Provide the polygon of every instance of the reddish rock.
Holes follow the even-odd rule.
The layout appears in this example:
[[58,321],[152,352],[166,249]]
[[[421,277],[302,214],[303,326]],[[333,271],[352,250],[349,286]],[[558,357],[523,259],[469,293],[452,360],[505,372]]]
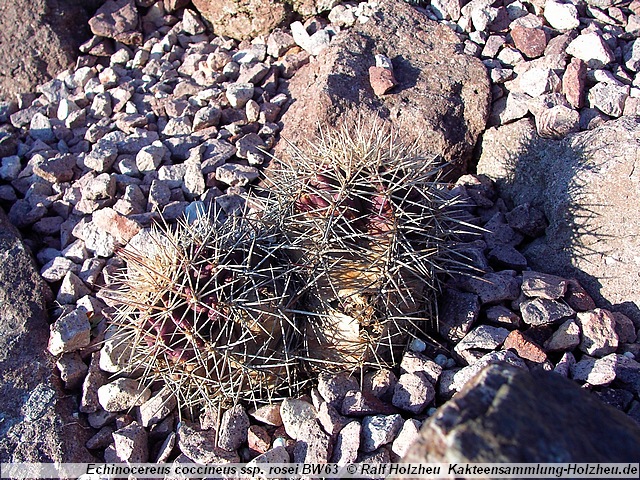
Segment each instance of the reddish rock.
[[110,208],[105,208],[94,212],[92,219],[93,223],[100,229],[112,235],[119,243],[126,244],[134,236],[139,232],[141,228],[139,224],[133,220],[129,219]]
[[517,49],[529,58],[537,58],[543,54],[547,45],[547,39],[544,30],[537,28],[531,28],[518,25],[511,30],[512,38]]
[[[479,59],[459,53],[463,49],[457,37],[448,27],[429,20],[423,14],[403,2],[384,0],[379,3],[379,12],[363,24],[359,23],[333,37],[331,44],[318,55],[317,60],[302,67],[291,81],[289,88],[293,102],[282,117],[283,129],[280,136],[288,142],[278,142],[273,153],[277,158],[289,158],[290,144],[305,148],[320,125],[331,126],[339,119],[349,126],[362,117],[383,116],[410,141],[416,140],[417,148],[425,152],[437,152],[459,172],[465,171],[479,134],[484,131],[489,112],[490,87],[486,69]],[[394,74],[399,85],[381,98],[374,95],[369,78],[369,67],[374,64],[376,52],[391,59],[402,59],[394,63]]]
[[249,449],[255,454],[260,454],[264,453],[269,450],[271,442],[271,438],[268,432],[264,428],[257,425],[251,425],[248,430],[248,438],[247,438]]
[[584,106],[585,96],[585,89],[587,70],[587,64],[582,60],[573,56],[565,71],[562,80],[562,92],[565,96],[568,102],[575,108],[581,108]]
[[518,356],[524,359],[539,363],[545,362],[547,360],[547,356],[542,349],[527,338],[518,330],[514,330],[508,335],[503,344],[503,349],[507,350],[512,349],[518,354]]
[[567,279],[567,290],[564,299],[569,306],[576,311],[588,311],[596,308],[596,304],[588,293],[576,279]]
[[379,97],[389,92],[392,88],[398,84],[394,76],[392,71],[386,68],[374,66],[369,67],[369,75],[370,83],[375,95]]
[[582,335],[582,340],[579,346],[579,349],[590,356],[601,357],[615,352],[619,344],[618,336],[615,330],[616,322],[615,318],[612,313],[604,309],[597,308],[588,312],[579,312],[577,315],[577,323],[581,327]]
[[94,16],[88,21],[92,32],[96,35],[115,39],[117,41],[130,45],[138,45],[142,43],[143,39],[142,33],[139,30],[139,17],[137,8],[134,0],[107,0],[98,10]]

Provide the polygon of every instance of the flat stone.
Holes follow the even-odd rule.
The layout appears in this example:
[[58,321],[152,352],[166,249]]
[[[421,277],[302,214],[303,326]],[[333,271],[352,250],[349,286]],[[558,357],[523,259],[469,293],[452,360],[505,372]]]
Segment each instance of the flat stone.
[[246,442],[250,423],[249,417],[241,405],[236,405],[230,409],[226,410],[221,419],[218,437],[218,446],[223,449],[229,451],[236,451],[242,444]]
[[361,440],[361,450],[364,452],[373,452],[381,446],[390,443],[394,440],[405,422],[399,414],[392,415],[383,415],[365,416],[362,421]]
[[130,424],[113,432],[113,436],[115,452],[119,460],[126,463],[145,463],[149,460],[148,441],[147,431],[135,421]]
[[470,349],[493,350],[497,348],[502,344],[509,334],[509,331],[504,328],[485,325],[480,325],[469,332],[455,347],[455,351],[461,354],[463,352]]
[[542,298],[554,300],[561,298],[565,295],[567,288],[567,282],[562,278],[557,276],[531,271],[524,271],[522,274],[523,279],[522,284],[522,291],[527,297],[534,298]]
[[523,321],[527,324],[534,326],[552,324],[556,324],[572,316],[576,313],[568,306],[555,300],[551,300],[542,298],[536,298],[532,300],[527,300],[521,304],[521,312]]
[[343,427],[337,435],[332,455],[330,461],[341,466],[347,465],[356,461],[357,456],[360,445],[362,428],[360,422],[353,420]]
[[560,325],[550,338],[544,343],[545,350],[549,352],[564,351],[570,351],[579,345],[581,340],[580,335],[581,332],[579,327],[575,320],[569,319]]
[[616,323],[615,318],[608,310],[597,308],[588,312],[577,312],[576,321],[582,332],[582,339],[578,347],[582,351],[592,356],[599,357],[615,352],[619,344],[619,340],[615,328]]
[[146,402],[151,397],[151,391],[146,387],[141,386],[137,380],[125,378],[121,378],[102,386],[98,390],[98,397],[100,404],[105,411],[112,412],[124,411],[132,407],[140,405]]
[[244,187],[259,177],[259,172],[255,167],[229,163],[221,166],[216,169],[216,179],[230,186]]
[[90,333],[91,327],[84,309],[76,309],[55,321],[51,328],[48,347],[48,351],[53,355],[58,355],[64,353],[73,352],[89,345],[90,341]]
[[40,273],[44,279],[50,282],[54,282],[62,280],[69,271],[76,273],[79,271],[79,266],[70,259],[60,256],[56,256],[42,267]]
[[481,305],[492,304],[508,300],[515,300],[518,296],[520,292],[520,284],[517,278],[514,277],[515,272],[509,271],[503,271],[495,273],[487,273],[481,278],[470,278],[468,282],[468,288],[474,293],[478,294]]
[[435,398],[435,390],[432,384],[426,376],[420,372],[414,373],[406,373],[401,375],[394,388],[394,393],[392,399],[392,404],[401,409],[416,414],[420,414]]
[[516,270],[524,270],[527,266],[527,259],[511,245],[499,245],[492,249],[487,256],[488,260],[499,267]]
[[505,350],[514,350],[520,358],[538,363],[543,363],[547,361],[547,355],[541,348],[528,338],[521,332],[516,330],[515,330],[510,332],[504,341],[502,348]]

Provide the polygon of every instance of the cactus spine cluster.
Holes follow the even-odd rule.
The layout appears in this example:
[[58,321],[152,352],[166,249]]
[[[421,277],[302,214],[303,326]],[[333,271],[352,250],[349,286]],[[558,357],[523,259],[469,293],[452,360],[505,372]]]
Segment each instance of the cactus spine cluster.
[[182,220],[175,229],[151,230],[154,248],[141,252],[128,247],[122,253],[128,268],[121,278],[120,289],[111,295],[119,306],[116,317],[130,350],[130,370],[142,370],[146,383],[160,381],[173,389],[181,407],[195,407],[206,403],[272,401],[279,393],[292,394],[303,384],[304,376],[322,371],[362,371],[370,366],[395,366],[410,336],[425,329],[434,317],[431,309],[440,273],[450,268],[455,223],[451,214],[455,201],[442,195],[439,173],[442,163],[434,156],[424,156],[378,120],[362,121],[323,133],[306,148],[292,148],[289,161],[276,159],[264,183],[246,202],[261,205],[258,212],[233,216],[223,223],[211,219],[211,215],[200,215],[193,224]]

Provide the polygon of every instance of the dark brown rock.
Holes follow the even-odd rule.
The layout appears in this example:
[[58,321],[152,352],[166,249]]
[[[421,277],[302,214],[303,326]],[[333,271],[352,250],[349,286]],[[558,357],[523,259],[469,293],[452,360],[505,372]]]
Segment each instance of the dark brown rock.
[[419,440],[411,446],[403,462],[621,462],[636,461],[640,442],[640,427],[629,420],[625,414],[601,402],[594,396],[584,391],[574,383],[555,374],[538,371],[530,373],[504,364],[489,365],[475,376],[456,397],[448,402],[426,421],[421,430]]
[[18,93],[33,92],[37,86],[43,84],[74,63],[78,53],[78,47],[91,35],[86,24],[91,8],[95,9],[96,0],[87,1],[75,0],[13,0],[0,2],[0,89],[0,98],[9,99]]
[[[290,91],[293,101],[282,118],[284,126],[280,136],[303,148],[319,126],[334,126],[339,118],[348,125],[360,117],[379,116],[386,119],[411,141],[415,139],[419,148],[426,153],[440,154],[444,159],[452,162],[457,172],[464,172],[478,136],[485,127],[489,109],[489,82],[485,67],[478,59],[461,54],[462,46],[453,32],[445,26],[433,22],[403,2],[385,0],[379,3],[379,12],[368,21],[336,35],[329,46],[318,57],[318,61],[310,63],[300,69],[290,83]],[[394,75],[398,85],[380,99],[375,95],[369,81],[369,68],[375,64],[374,53],[379,53],[391,59]],[[274,149],[275,157],[287,157],[287,142],[279,142]]]
[[46,351],[49,334],[49,326],[47,320],[47,303],[53,299],[49,288],[38,274],[31,256],[22,243],[18,233],[0,208],[0,256],[3,260],[0,270],[0,397],[2,401],[2,422],[0,426],[0,462],[82,462],[95,461],[84,446],[92,431],[71,416],[78,411],[74,398],[63,391],[60,379],[55,376],[54,359]]

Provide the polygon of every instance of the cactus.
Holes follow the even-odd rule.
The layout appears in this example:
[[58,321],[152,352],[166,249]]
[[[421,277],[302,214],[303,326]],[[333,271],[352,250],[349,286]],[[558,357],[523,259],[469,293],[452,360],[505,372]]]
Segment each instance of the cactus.
[[455,218],[457,199],[447,195],[439,179],[443,163],[435,156],[421,156],[415,144],[407,143],[378,119],[366,121],[361,118],[355,126],[344,125],[332,131],[321,131],[317,140],[304,149],[291,146],[291,159],[275,160],[265,189],[274,192],[281,225],[289,244],[287,251],[297,273],[301,275],[298,296],[307,319],[302,357],[311,370],[357,370],[372,365],[395,366],[399,361],[398,355],[410,336],[429,327],[435,316],[431,309],[441,274],[455,268],[457,261],[453,239],[460,224]]
[[131,353],[127,363],[129,372],[141,371],[145,384],[161,381],[173,390],[181,407],[193,408],[207,404],[234,403],[238,401],[269,402],[281,391],[289,395],[296,384],[294,360],[290,350],[295,343],[296,329],[292,317],[284,311],[290,287],[280,260],[280,244],[273,242],[273,232],[262,222],[248,215],[230,218],[224,223],[212,222],[208,215],[199,215],[193,223],[183,220],[173,229],[153,228],[150,233],[151,246],[139,252],[130,245],[119,253],[127,261],[127,270],[120,275],[119,287],[108,294],[116,306],[115,323],[119,326]]

